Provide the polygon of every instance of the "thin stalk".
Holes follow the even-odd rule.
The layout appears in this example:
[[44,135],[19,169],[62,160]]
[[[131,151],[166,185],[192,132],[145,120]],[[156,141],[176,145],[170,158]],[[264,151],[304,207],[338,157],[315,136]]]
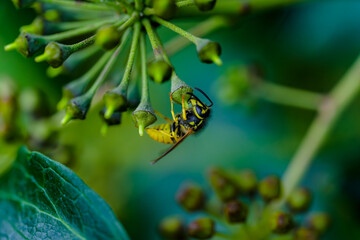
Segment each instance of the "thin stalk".
[[190,41],[194,43],[195,44],[197,44],[201,39],[184,30],[173,24],[169,22],[158,17],[154,16],[153,19],[153,20],[167,28],[181,35],[186,38]]
[[321,94],[299,89],[278,85],[278,84],[266,81],[264,81],[259,84],[254,92],[257,96],[263,99],[274,103],[296,107],[302,108],[310,110],[317,110],[324,99],[324,96]]
[[117,8],[122,7],[129,11],[133,10],[133,6],[132,6],[125,0],[94,0],[90,0],[91,2],[96,3],[102,3],[110,6],[113,7]]
[[85,9],[89,10],[104,11],[114,11],[114,8],[110,7],[110,6],[95,4],[83,2],[74,1],[60,0],[39,0],[39,2],[48,3],[65,6],[70,7]]
[[135,23],[134,28],[134,33],[131,45],[130,52],[125,70],[121,83],[122,85],[127,86],[128,86],[132,69],[136,53],[138,45],[140,35],[141,27],[140,23]]
[[[202,37],[222,27],[229,25],[229,21],[228,18],[221,16],[214,16],[200,23],[194,27],[189,30],[189,34],[190,33],[199,37]],[[190,45],[190,42],[185,39],[181,36],[178,36],[173,39],[169,41],[165,44],[165,49],[168,55],[170,56],[189,45]]]
[[194,5],[194,0],[186,0],[182,1],[176,2],[176,6],[179,8],[183,7],[192,6]]
[[145,28],[151,43],[155,57],[161,55],[162,53],[162,51],[160,47],[154,32],[154,30],[151,25],[150,20],[145,18],[142,22]]
[[190,6],[186,8],[179,8],[177,12],[176,17],[180,18],[183,17],[205,15],[220,15],[218,14],[229,16],[238,16],[240,15],[263,10],[271,8],[293,4],[300,2],[308,1],[306,0],[258,0],[244,1],[234,0],[220,1],[218,0],[213,10],[206,12],[202,12],[195,6]]
[[[167,53],[164,48],[163,43],[162,43],[158,34],[155,30],[154,32],[154,36],[156,41],[159,45],[159,49],[161,49],[161,53],[164,59],[169,65],[173,67],[173,66]],[[173,73],[175,73],[175,70],[173,70]]]
[[71,45],[73,53],[74,52],[75,52],[83,49],[91,45],[95,42],[95,35],[92,36],[84,40],[77,43]]
[[147,67],[146,48],[145,36],[143,33],[142,36],[140,38],[140,44],[141,62],[141,73],[142,85],[142,89],[141,102],[148,102],[150,101],[149,94],[149,89],[147,73]]
[[43,36],[43,38],[49,41],[59,41],[69,39],[78,36],[86,34],[92,32],[96,31],[98,28],[105,24],[113,23],[115,21],[119,19],[111,18],[113,19],[107,19],[91,25],[76,29],[50,35]]
[[97,90],[102,84],[111,70],[115,63],[119,54],[123,48],[125,44],[127,38],[129,34],[127,31],[123,37],[123,40],[121,44],[120,44],[112,55],[111,57],[100,74],[97,79],[89,90],[93,95],[95,94]]
[[137,10],[141,10],[141,9],[143,5],[143,4],[142,0],[135,0],[135,9]]
[[139,18],[139,14],[136,12],[135,12],[131,15],[132,16],[125,21],[127,22],[123,22],[121,23],[122,25],[117,28],[119,29],[117,30],[122,31],[128,28],[134,24],[138,19]]
[[283,185],[283,194],[281,200],[275,204],[275,207],[280,207],[285,201],[299,182],[303,176],[331,130],[339,117],[348,106],[354,99],[359,92],[360,88],[360,55],[355,62],[344,76],[327,97],[320,108],[317,116],[312,123],[294,156],[287,168],[282,179]]

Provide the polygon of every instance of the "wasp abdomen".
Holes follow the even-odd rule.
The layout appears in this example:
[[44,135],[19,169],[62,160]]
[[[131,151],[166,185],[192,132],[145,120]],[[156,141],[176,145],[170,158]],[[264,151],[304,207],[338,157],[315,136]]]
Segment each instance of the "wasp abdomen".
[[169,144],[173,144],[175,141],[172,135],[170,123],[166,123],[162,124],[156,125],[150,128],[147,128],[146,130],[149,136],[156,141],[162,143]]

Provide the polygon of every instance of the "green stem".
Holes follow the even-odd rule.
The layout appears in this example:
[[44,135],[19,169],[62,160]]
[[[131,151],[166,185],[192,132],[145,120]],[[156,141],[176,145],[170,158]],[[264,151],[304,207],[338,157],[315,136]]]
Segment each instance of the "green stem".
[[[163,57],[168,64],[173,67],[173,66],[166,51],[165,50],[163,45],[157,32],[155,30],[154,35],[155,39],[158,44],[159,44],[159,48],[161,51],[161,53]],[[175,72],[174,69],[173,72]]]
[[145,28],[151,43],[155,57],[161,55],[162,53],[162,51],[159,45],[153,29],[151,25],[150,20],[145,18],[142,22]]
[[146,48],[145,36],[143,33],[140,39],[140,44],[141,62],[141,71],[142,85],[142,89],[141,102],[150,102],[149,95],[149,90],[147,72],[147,67]]
[[137,10],[141,10],[141,9],[143,5],[142,0],[135,0],[135,9]]
[[[194,27],[189,30],[190,33],[197,36],[201,37],[206,35],[214,31],[219,28],[229,25],[229,19],[225,17],[219,16],[214,16],[200,23]],[[165,49],[168,55],[172,55],[189,45],[190,45],[190,42],[185,39],[181,36],[178,36],[173,39],[165,44]]]
[[122,31],[128,28],[134,24],[139,18],[139,14],[136,12],[135,12],[131,15],[132,16],[125,21],[127,22],[122,22],[120,27],[118,27],[118,30]]
[[201,39],[182,29],[173,24],[158,17],[154,16],[153,15],[153,20],[167,28],[181,35],[186,38],[190,41],[194,43],[195,44],[197,44]]
[[130,52],[125,70],[121,83],[121,85],[125,86],[127,89],[127,87],[129,83],[131,73],[138,45],[140,35],[141,27],[140,23],[135,23],[134,28],[134,33],[131,45]]
[[44,39],[50,41],[59,41],[69,39],[78,36],[86,34],[92,32],[96,31],[98,28],[105,24],[109,24],[119,19],[114,19],[114,17],[110,18],[112,19],[107,19],[91,25],[76,29],[67,31],[45,36],[43,36]]
[[58,5],[60,5],[70,7],[85,9],[89,10],[104,11],[114,11],[114,8],[104,5],[94,4],[90,3],[73,1],[61,0],[39,0],[40,2],[53,4]]
[[96,36],[94,35],[84,40],[79,42],[72,45],[71,44],[72,52],[75,52],[83,49],[91,45],[95,42],[95,38]]
[[192,6],[194,5],[194,0],[186,0],[182,1],[176,2],[176,6],[179,8],[183,7]]
[[254,92],[259,97],[265,100],[276,103],[291,106],[312,110],[317,110],[324,99],[324,96],[320,94],[304,90],[283,86],[273,83],[265,81],[259,84]]
[[274,205],[279,208],[285,201],[293,190],[297,185],[309,167],[316,154],[319,150],[339,116],[354,99],[360,90],[360,57],[358,57],[356,61],[340,81],[331,92],[320,108],[317,116],[312,123],[288,167],[282,179],[283,184],[283,194],[281,200]]
[[111,57],[100,74],[97,79],[89,90],[92,94],[93,95],[95,94],[98,88],[99,88],[106,78],[108,74],[111,70],[115,63],[119,54],[123,48],[125,44],[127,37],[128,39],[129,32],[126,32],[123,37],[122,43],[120,44],[112,55]]
[[108,5],[115,8],[119,9],[120,6],[125,8],[127,12],[128,11],[132,11],[133,10],[133,6],[132,6],[125,0],[115,0],[117,1],[111,0],[90,0],[91,2],[96,3],[100,3]]
[[283,6],[299,2],[308,1],[306,0],[254,0],[248,1],[230,0],[224,1],[218,0],[213,10],[207,12],[203,12],[199,11],[197,7],[193,6],[190,6],[186,8],[179,8],[177,12],[176,17],[183,17],[205,15],[217,15],[222,14],[228,16],[236,16],[248,13],[275,7]]

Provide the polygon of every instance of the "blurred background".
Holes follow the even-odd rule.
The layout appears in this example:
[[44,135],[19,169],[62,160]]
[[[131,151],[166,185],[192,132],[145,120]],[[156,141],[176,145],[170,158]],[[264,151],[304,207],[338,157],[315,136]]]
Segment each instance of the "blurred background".
[[[205,65],[198,60],[194,46],[189,46],[171,58],[180,78],[192,86],[201,88],[213,101],[212,116],[205,130],[188,139],[155,166],[148,163],[170,146],[155,142],[147,136],[140,137],[132,122],[130,114],[124,114],[122,125],[110,128],[106,136],[100,135],[101,121],[98,114],[100,107],[93,108],[85,121],[73,121],[61,130],[57,137],[61,143],[71,146],[71,167],[85,182],[108,202],[133,239],[158,239],[157,225],[164,216],[175,214],[193,218],[191,214],[185,214],[175,202],[175,193],[184,180],[196,181],[208,189],[209,186],[204,177],[209,166],[219,166],[229,169],[252,168],[260,179],[269,174],[282,175],[314,116],[316,112],[278,105],[259,100],[247,104],[239,99],[227,99],[222,90],[224,83],[219,80],[229,67],[252,63],[260,66],[267,80],[288,86],[324,93],[329,92],[350,66],[360,52],[360,1],[329,0],[324,1],[311,1],[287,7],[273,9],[241,17],[234,26],[214,32],[206,37],[220,43],[223,48],[223,66]],[[360,149],[360,123],[359,98],[344,112],[301,183],[314,192],[314,203],[310,211],[328,211],[332,217],[332,227],[325,239],[360,239]],[[3,47],[17,37],[20,26],[30,23],[36,14],[31,9],[17,10],[10,1],[0,1],[0,78],[8,78],[15,82],[20,89],[37,88],[45,93],[47,103],[54,109],[61,96],[61,86],[69,81],[71,77],[48,78],[45,73],[48,64],[37,64],[31,59],[27,59],[16,52],[4,52]],[[157,110],[170,117],[169,82],[161,85],[150,82],[152,104]],[[176,22],[186,30],[202,19],[187,19]],[[164,40],[175,36],[164,29],[160,32]],[[50,156],[56,160],[63,156],[65,152],[59,151]]]

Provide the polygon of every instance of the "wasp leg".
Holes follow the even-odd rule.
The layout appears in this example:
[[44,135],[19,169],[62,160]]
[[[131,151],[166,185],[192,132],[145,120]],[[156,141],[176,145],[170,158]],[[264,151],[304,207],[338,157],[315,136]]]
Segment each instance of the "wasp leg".
[[154,110],[156,114],[162,118],[166,121],[170,123],[174,122],[169,118],[159,112],[160,111]]
[[186,116],[185,107],[185,95],[183,95],[182,98],[182,107],[183,119],[186,120],[187,120]]
[[171,113],[174,121],[177,122],[177,118],[176,120],[175,115],[173,108],[173,101],[172,97],[171,92],[169,93],[171,104]]

